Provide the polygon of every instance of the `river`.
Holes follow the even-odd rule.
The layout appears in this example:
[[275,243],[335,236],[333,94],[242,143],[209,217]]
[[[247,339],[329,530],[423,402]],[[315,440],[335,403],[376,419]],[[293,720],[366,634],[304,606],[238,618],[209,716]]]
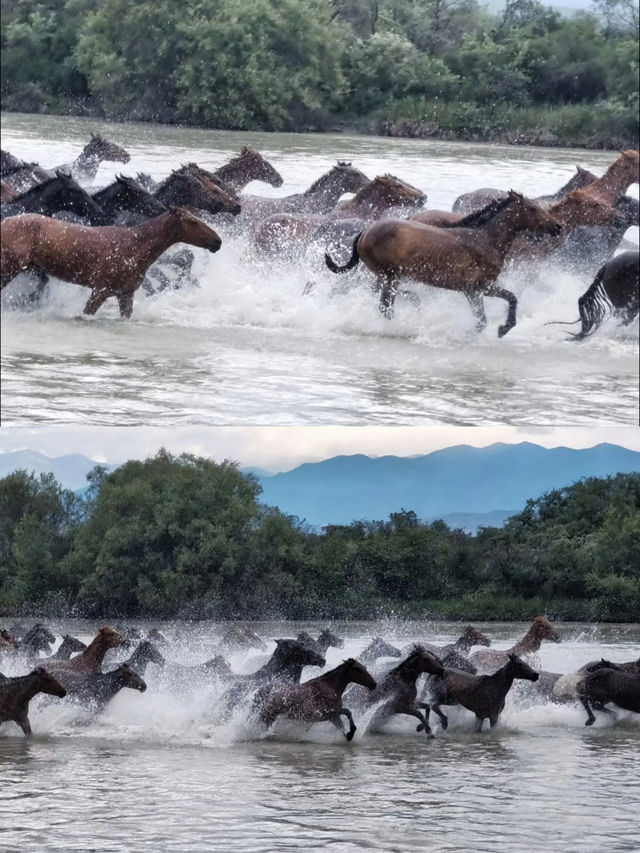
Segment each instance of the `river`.
[[[122,425],[304,425],[343,425],[636,424],[638,399],[638,321],[624,329],[609,321],[583,345],[569,343],[563,326],[544,326],[547,320],[573,320],[577,315],[577,299],[591,281],[556,269],[505,270],[502,281],[519,296],[518,325],[501,341],[495,334],[506,313],[503,300],[487,299],[488,328],[477,336],[469,307],[460,295],[415,285],[419,305],[400,299],[393,321],[382,318],[364,272],[356,271],[362,286],[336,296],[335,280],[317,257],[284,266],[256,259],[231,226],[222,224],[223,249],[213,257],[195,249],[198,286],[147,297],[138,291],[132,321],[122,321],[108,302],[93,319],[81,318],[87,290],[56,281],[42,307],[27,312],[16,281],[2,295],[2,414],[5,425],[71,423]],[[369,176],[390,172],[427,191],[429,208],[449,208],[458,194],[478,186],[514,187],[531,196],[554,191],[571,176],[577,162],[601,175],[616,153],[353,136],[237,133],[151,125],[109,125],[89,119],[9,114],[2,116],[2,148],[48,167],[73,160],[92,131],[100,128],[131,152],[130,164],[101,164],[96,184],[106,184],[116,172],[146,171],[159,179],[186,160],[216,168],[248,144],[258,148],[285,177],[280,190],[253,182],[245,192],[274,196],[301,191],[339,159],[350,160]],[[302,289],[313,278],[315,290],[303,298]],[[638,228],[628,230],[628,239],[637,243]]]
[[[0,848],[6,853],[45,851],[115,853],[171,851],[185,853],[328,850],[343,853],[361,850],[407,853],[411,851],[505,853],[542,849],[553,852],[637,851],[640,847],[638,767],[640,760],[640,717],[617,709],[616,720],[598,713],[595,726],[586,729],[581,705],[532,704],[511,694],[497,728],[475,734],[471,713],[449,707],[450,728],[443,733],[432,714],[433,741],[416,732],[413,718],[395,718],[377,735],[365,731],[370,714],[355,714],[358,730],[350,745],[327,723],[307,729],[279,722],[268,736],[247,722],[245,709],[224,726],[216,722],[217,687],[161,685],[161,670],[151,664],[146,671],[147,692],[122,691],[98,718],[62,699],[42,708],[40,696],[30,704],[34,737],[28,741],[12,722],[0,729]],[[566,672],[601,656],[620,662],[640,655],[639,625],[581,625],[557,624],[562,643],[542,645],[539,662],[547,671]],[[438,643],[453,642],[461,627],[444,623],[334,623],[333,631],[346,639],[344,649],[328,649],[327,670],[360,653],[373,635],[379,634],[400,647],[419,638]],[[172,623],[159,626],[172,643],[165,658],[191,664],[210,657],[222,630],[221,625]],[[477,624],[497,648],[507,648],[527,630],[524,623]],[[294,636],[304,628],[317,633],[322,624],[260,623],[253,626],[265,638]],[[255,650],[229,656],[235,671],[253,671],[265,658]],[[56,632],[68,631],[88,642],[96,626],[92,622],[54,623]],[[302,680],[319,674],[317,669],[306,668]]]

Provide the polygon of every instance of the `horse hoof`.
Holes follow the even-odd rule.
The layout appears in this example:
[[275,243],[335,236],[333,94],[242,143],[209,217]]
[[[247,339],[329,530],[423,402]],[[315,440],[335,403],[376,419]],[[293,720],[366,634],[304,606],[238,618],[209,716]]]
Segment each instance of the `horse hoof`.
[[511,326],[510,326],[503,325],[498,328],[498,337],[501,338],[510,330]]
[[416,728],[417,733],[418,732],[421,732],[424,728],[424,726],[421,722]]
[[355,728],[354,730],[350,730],[345,736],[348,742],[352,741],[353,738],[355,733]]
[[596,720],[589,719],[585,722],[585,726],[592,726],[595,721]]
[[443,730],[447,730],[448,726],[448,721],[444,720],[446,721],[442,721],[442,728]]
[[427,734],[427,738],[430,739],[435,739],[435,737],[434,735],[430,730]]

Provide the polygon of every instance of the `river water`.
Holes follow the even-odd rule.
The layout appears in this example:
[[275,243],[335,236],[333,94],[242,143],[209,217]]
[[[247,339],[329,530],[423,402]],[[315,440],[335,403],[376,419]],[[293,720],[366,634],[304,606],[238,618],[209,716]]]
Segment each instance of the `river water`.
[[[216,723],[215,706],[221,688],[162,684],[162,670],[150,664],[145,677],[149,688],[144,694],[123,690],[97,719],[62,699],[42,708],[40,696],[30,704],[34,738],[27,740],[13,723],[4,724],[0,732],[0,849],[7,852],[44,851],[115,853],[170,851],[189,853],[276,851],[467,851],[475,853],[517,853],[528,850],[569,851],[637,851],[640,847],[638,767],[640,763],[640,716],[616,710],[616,721],[599,713],[593,728],[584,727],[585,713],[579,705],[534,704],[511,693],[497,728],[476,734],[471,713],[449,707],[450,728],[444,733],[433,721],[434,741],[416,733],[413,718],[397,718],[376,734],[365,731],[371,714],[355,714],[358,731],[350,745],[327,723],[307,729],[279,723],[268,736],[248,723],[243,709],[227,724]],[[566,672],[603,655],[614,661],[634,660],[640,653],[640,626],[560,624],[561,644],[543,644],[539,663],[548,671]],[[439,643],[452,642],[460,633],[458,625],[428,622],[399,623],[335,623],[332,630],[345,638],[344,649],[328,649],[327,670],[360,651],[378,633],[399,647],[419,638]],[[221,631],[220,625],[160,625],[172,645],[165,658],[193,664],[211,657]],[[507,648],[526,631],[526,624],[478,624],[496,648]],[[254,626],[264,638],[295,636],[299,630],[319,631],[321,624],[261,623]],[[260,666],[266,655],[255,650],[229,656],[234,670],[249,672]],[[76,622],[54,626],[89,641],[96,625]],[[306,668],[302,680],[319,674],[317,669]]]
[[[344,425],[637,424],[638,386],[638,323],[622,329],[610,321],[582,346],[568,343],[562,326],[544,326],[547,320],[575,320],[578,298],[591,281],[559,269],[504,270],[503,282],[519,296],[518,325],[501,341],[495,334],[506,313],[503,300],[487,299],[488,328],[478,336],[466,301],[459,295],[416,286],[419,304],[400,300],[393,321],[384,320],[367,285],[368,272],[355,272],[361,286],[336,296],[336,279],[314,254],[293,264],[276,264],[255,258],[233,226],[219,225],[224,248],[213,257],[198,249],[194,269],[200,285],[147,297],[139,290],[131,322],[119,320],[115,305],[105,305],[93,319],[81,318],[88,290],[56,281],[45,303],[36,310],[25,310],[22,283],[11,283],[2,299],[2,412],[4,424],[69,423],[132,425],[340,424]],[[73,160],[92,131],[100,128],[132,153],[130,164],[102,164],[96,183],[105,184],[118,172],[146,171],[159,179],[186,160],[217,168],[247,143],[259,149],[285,177],[282,189],[253,182],[246,192],[271,196],[303,191],[338,159],[350,160],[370,177],[388,171],[427,191],[429,208],[448,208],[460,193],[481,186],[513,187],[533,196],[554,191],[573,174],[576,162],[601,175],[617,153],[332,135],[234,133],[149,125],[110,125],[85,119],[8,114],[2,120],[2,148],[48,167]],[[308,280],[317,282],[312,294],[301,296]],[[629,229],[628,240],[638,243],[638,229]]]

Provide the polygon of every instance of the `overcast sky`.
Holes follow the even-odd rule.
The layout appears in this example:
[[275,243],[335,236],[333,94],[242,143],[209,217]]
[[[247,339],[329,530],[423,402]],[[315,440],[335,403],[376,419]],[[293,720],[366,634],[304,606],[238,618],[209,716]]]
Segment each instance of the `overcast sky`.
[[107,428],[59,426],[48,426],[39,428],[3,427],[0,431],[0,452],[29,448],[51,457],[80,453],[98,462],[119,463],[131,458],[143,458],[153,454],[162,446],[173,453],[188,452],[213,458],[218,461],[226,458],[235,460],[243,467],[257,467],[272,471],[288,470],[305,461],[316,461],[337,455],[362,453],[371,456],[390,455],[409,456],[428,453],[447,446],[462,444],[485,446],[497,442],[514,443],[529,441],[546,447],[565,446],[579,448],[607,442],[640,451],[640,430],[634,427],[564,427],[560,428],[468,427],[193,427],[186,428],[122,427]]

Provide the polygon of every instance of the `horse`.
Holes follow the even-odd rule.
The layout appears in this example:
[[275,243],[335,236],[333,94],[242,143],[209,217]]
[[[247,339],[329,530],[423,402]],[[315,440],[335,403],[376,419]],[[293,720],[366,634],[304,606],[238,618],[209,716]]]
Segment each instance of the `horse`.
[[[365,704],[370,706],[378,702],[384,701],[376,710],[367,728],[373,730],[392,715],[401,714],[412,716],[419,720],[417,731],[424,731],[428,737],[433,737],[428,722],[430,707],[426,702],[417,702],[417,693],[416,680],[424,673],[444,677],[445,669],[438,659],[420,645],[416,645],[406,659],[389,671],[378,683],[376,688],[367,695]],[[419,710],[424,708],[426,715]]]
[[325,658],[313,650],[294,640],[288,639],[277,639],[275,651],[267,663],[251,674],[234,675],[234,685],[221,697],[221,706],[223,714],[228,714],[252,691],[267,683],[274,681],[295,684],[299,682],[304,666],[325,666]]
[[382,637],[375,637],[368,645],[359,656],[360,661],[366,664],[372,664],[379,658],[390,657],[395,658],[399,658],[403,655],[400,650],[386,642]]
[[494,728],[505,705],[505,698],[515,679],[522,679],[534,682],[538,680],[538,673],[515,654],[509,652],[507,662],[499,669],[491,675],[475,675],[453,669],[446,669],[443,678],[432,678],[430,686],[433,698],[431,707],[440,719],[443,730],[448,728],[448,719],[441,709],[440,705],[454,705],[459,704],[476,714],[476,731],[481,732],[484,719],[489,718],[490,727]]
[[72,654],[83,651],[88,647],[85,643],[78,639],[68,634],[64,635],[62,643],[55,653],[49,656],[48,660],[53,661],[69,660]]
[[623,326],[631,323],[639,313],[640,293],[640,253],[636,250],[622,253],[612,258],[599,269],[592,283],[578,301],[579,320],[582,324],[580,333],[570,335],[574,341],[584,340],[598,329],[607,313],[612,311],[622,319]]
[[590,661],[583,665],[578,670],[559,675],[553,684],[550,698],[553,702],[561,704],[574,701],[579,698],[578,693],[578,686],[587,675],[602,668],[611,668],[638,675],[638,661],[632,661],[617,663],[602,659],[598,661]]
[[68,170],[74,179],[80,182],[88,184],[92,183],[97,174],[100,163],[104,161],[128,163],[130,159],[129,153],[122,147],[108,140],[101,135],[91,133],[90,139],[76,159],[70,165],[66,164],[57,168]]
[[[481,209],[492,201],[505,200],[508,192],[493,188],[483,188],[460,195],[454,202],[451,211],[464,215],[468,215]],[[560,199],[573,190],[582,188],[597,179],[594,174],[576,164],[576,173],[558,190],[554,194],[533,198],[535,202],[544,207],[551,203]]]
[[83,704],[89,704],[94,706],[95,710],[102,711],[121,689],[127,688],[145,692],[147,688],[147,684],[139,674],[125,662],[121,664],[115,669],[106,673],[96,672],[85,673],[80,675],[65,675],[64,682],[68,697],[74,697]]
[[636,666],[635,672],[609,665],[600,667],[596,670],[589,673],[577,684],[577,692],[581,703],[587,712],[586,726],[591,726],[596,721],[592,708],[612,715],[614,713],[604,705],[611,703],[625,710],[640,713],[640,667]]
[[153,643],[148,640],[142,640],[135,649],[131,655],[125,662],[131,670],[135,671],[140,676],[144,675],[147,665],[151,663],[161,666],[165,665],[165,659]]
[[507,651],[489,650],[480,650],[470,654],[470,660],[478,669],[482,673],[494,672],[506,663],[507,659],[511,654],[519,657],[537,652],[544,640],[559,643],[561,639],[550,621],[545,616],[537,616],[524,636]]
[[213,183],[207,186],[199,179],[185,173],[173,172],[162,181],[153,193],[154,197],[166,206],[178,206],[196,210],[201,210],[213,214],[224,212],[236,215],[240,212],[240,206],[238,200]]
[[262,251],[271,253],[280,252],[297,252],[312,243],[323,244],[358,233],[370,223],[394,213],[399,214],[423,205],[426,201],[426,196],[423,192],[391,175],[381,175],[368,182],[349,200],[341,203],[325,214],[301,214],[281,213],[270,217],[257,228],[254,235],[255,244]]
[[64,661],[44,659],[42,666],[61,680],[63,684],[66,677],[71,677],[100,671],[101,665],[106,653],[110,649],[125,645],[126,641],[122,634],[105,625],[99,631],[87,648],[75,657]]
[[400,276],[406,276],[430,285],[464,293],[475,313],[478,331],[486,326],[482,296],[495,296],[506,300],[509,306],[506,322],[498,328],[498,337],[504,336],[516,323],[517,300],[514,294],[496,284],[507,253],[516,234],[525,230],[552,234],[559,233],[561,226],[552,216],[518,193],[510,191],[507,200],[492,203],[479,213],[471,214],[455,226],[440,228],[402,220],[386,220],[373,224],[355,237],[351,259],[343,266],[336,265],[329,255],[325,254],[326,265],[333,273],[342,273],[354,268],[361,259],[377,276],[381,293],[379,310],[391,318]]
[[62,172],[58,172],[52,178],[27,190],[12,201],[0,205],[0,220],[26,213],[38,213],[51,216],[61,211],[68,211],[88,221],[93,225],[103,225],[108,224],[108,219],[98,201],[78,185],[74,179]]
[[3,289],[20,271],[35,269],[73,283],[92,288],[92,293],[84,308],[84,314],[94,315],[108,297],[115,296],[118,301],[121,317],[131,317],[135,292],[142,283],[146,270],[170,246],[180,241],[218,252],[222,241],[216,232],[186,209],[171,208],[166,213],[138,225],[129,227],[121,226],[90,227],[62,222],[36,214],[26,214],[6,221],[1,232],[0,283]]
[[132,178],[117,174],[115,181],[92,195],[93,199],[104,212],[107,220],[104,224],[114,224],[117,218],[122,214],[128,214],[127,220],[120,220],[117,224],[136,224],[143,219],[154,217],[166,212],[167,208],[163,203]]
[[17,722],[26,736],[32,735],[31,725],[28,718],[29,702],[37,693],[44,693],[62,698],[66,695],[66,691],[59,681],[43,667],[39,666],[27,675],[13,678],[0,679],[0,723],[11,721]]
[[0,180],[0,203],[4,204],[5,203],[10,202],[16,199],[19,195],[18,191],[16,190],[9,184],[4,180]]
[[22,192],[42,182],[54,177],[54,173],[49,170],[44,169],[36,163],[28,163],[23,161],[6,151],[0,150],[0,175],[8,184],[19,192]]
[[296,640],[321,655],[325,655],[329,647],[341,648],[344,647],[344,640],[334,635],[328,627],[322,630],[317,639],[315,639],[307,632],[302,632],[298,634]]
[[276,214],[295,213],[319,214],[331,211],[344,193],[356,193],[370,183],[366,175],[350,163],[340,162],[317,179],[306,191],[281,198],[269,198],[249,195],[243,196],[243,217],[256,221],[261,221]]
[[236,215],[241,212],[241,207],[239,198],[235,191],[216,176],[216,174],[202,167],[193,161],[182,165],[179,169],[174,170],[174,174],[183,175],[188,175],[200,181],[204,187],[215,195],[217,192],[221,192],[234,200],[235,204],[233,215]]
[[0,149],[0,177],[4,178],[21,169],[26,167],[28,164],[14,155],[4,149]]
[[220,641],[220,645],[229,650],[235,650],[257,648],[263,651],[267,651],[267,645],[257,633],[247,625],[231,625],[222,636]]
[[55,641],[55,635],[42,623],[35,623],[23,636],[20,641],[19,648],[20,652],[28,655],[37,656],[41,650],[48,654],[50,653],[50,647]]
[[242,146],[239,156],[232,158],[229,162],[214,170],[213,174],[236,193],[241,191],[249,183],[254,180],[264,182],[276,188],[282,186],[283,178],[275,168],[257,151],[248,146]]
[[613,205],[621,199],[630,185],[640,181],[640,158],[638,152],[632,149],[622,150],[618,157],[601,178],[598,178],[583,188],[583,191],[603,201]]
[[[320,676],[298,685],[271,685],[259,690],[254,701],[254,709],[258,709],[260,721],[269,728],[280,715],[299,722],[313,723],[329,721],[345,736],[347,741],[351,741],[357,729],[350,710],[342,705],[342,695],[348,684],[353,683],[361,685],[371,690],[376,689],[376,682],[364,666],[354,659],[350,658],[334,669]],[[350,730],[345,733],[341,718],[343,715],[349,720]]]

